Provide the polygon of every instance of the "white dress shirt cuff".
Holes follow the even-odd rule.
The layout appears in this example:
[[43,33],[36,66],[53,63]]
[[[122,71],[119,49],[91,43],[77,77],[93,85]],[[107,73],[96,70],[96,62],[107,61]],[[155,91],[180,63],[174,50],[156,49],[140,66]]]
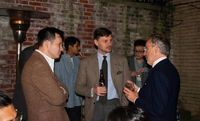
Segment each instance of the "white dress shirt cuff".
[[140,91],[140,88],[138,88],[137,93]]
[[95,88],[91,88],[91,97],[95,96],[94,95],[94,91],[93,93],[94,89]]

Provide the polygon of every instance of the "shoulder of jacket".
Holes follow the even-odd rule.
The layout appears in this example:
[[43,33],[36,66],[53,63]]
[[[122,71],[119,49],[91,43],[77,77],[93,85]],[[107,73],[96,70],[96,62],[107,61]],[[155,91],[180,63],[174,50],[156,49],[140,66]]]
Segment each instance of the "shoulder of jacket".
[[32,62],[34,64],[44,64],[45,63],[46,65],[47,62],[43,55],[42,56],[39,52],[35,51],[34,51],[32,55],[28,61]]
[[97,54],[93,54],[89,56],[88,56],[81,60],[85,61],[89,61],[94,59],[97,58]]
[[119,60],[123,60],[127,58],[123,55],[114,53],[111,53],[111,58],[112,58]]
[[126,57],[129,59],[134,59],[134,55],[130,55]]

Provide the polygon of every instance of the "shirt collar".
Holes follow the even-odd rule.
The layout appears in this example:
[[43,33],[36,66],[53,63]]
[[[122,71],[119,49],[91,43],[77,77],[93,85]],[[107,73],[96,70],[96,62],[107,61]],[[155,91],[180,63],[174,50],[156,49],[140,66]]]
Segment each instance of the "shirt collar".
[[52,71],[54,72],[54,62],[55,60],[51,58],[44,53],[37,49],[35,50],[40,53],[45,59],[48,63]]
[[168,57],[165,56],[161,57],[155,61],[154,62],[152,66],[152,68],[156,66],[155,65],[159,63],[161,61],[167,58]]
[[104,55],[99,52],[97,52],[97,56],[103,59],[103,55],[104,56],[108,57],[106,59],[110,58],[110,53],[107,53]]

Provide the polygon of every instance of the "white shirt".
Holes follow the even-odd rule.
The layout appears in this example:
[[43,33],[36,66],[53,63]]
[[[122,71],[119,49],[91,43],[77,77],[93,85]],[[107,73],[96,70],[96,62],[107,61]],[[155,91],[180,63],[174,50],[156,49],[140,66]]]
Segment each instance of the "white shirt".
[[52,71],[53,73],[54,71],[54,62],[55,60],[51,58],[39,50],[37,48],[35,51],[39,52],[46,60],[48,63]]
[[160,57],[160,58],[153,62],[152,68],[156,66],[155,65],[159,63],[161,61],[167,58],[165,55],[164,57]]

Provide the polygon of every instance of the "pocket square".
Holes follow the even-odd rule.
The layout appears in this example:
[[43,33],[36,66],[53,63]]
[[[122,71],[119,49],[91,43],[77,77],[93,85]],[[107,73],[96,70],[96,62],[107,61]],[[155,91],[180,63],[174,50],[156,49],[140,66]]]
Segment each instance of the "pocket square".
[[122,71],[118,71],[117,74],[117,75],[122,73]]

